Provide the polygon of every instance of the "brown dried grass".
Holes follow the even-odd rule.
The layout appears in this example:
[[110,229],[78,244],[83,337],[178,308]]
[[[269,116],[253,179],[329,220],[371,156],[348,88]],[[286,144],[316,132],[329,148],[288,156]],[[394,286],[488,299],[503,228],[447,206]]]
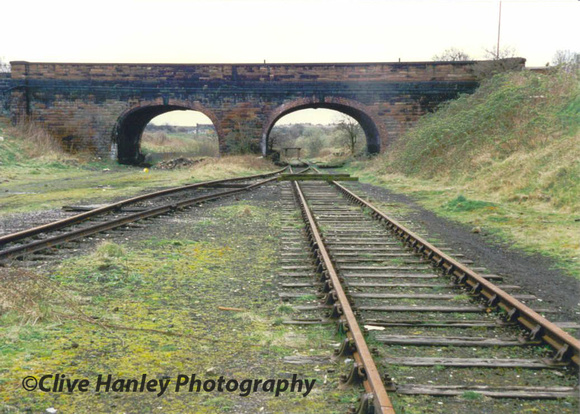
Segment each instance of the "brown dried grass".
[[159,153],[174,152],[179,152],[199,156],[219,156],[219,150],[217,144],[217,140],[199,139],[201,140],[191,139],[181,139],[177,137],[169,135],[162,131],[156,131],[154,132],[144,132],[141,141],[142,148],[147,152]]
[[51,310],[50,303],[54,301],[61,296],[55,291],[55,287],[44,277],[27,270],[12,268],[0,268],[0,314],[11,312],[15,312],[20,318],[22,324],[34,324],[41,320],[49,319],[55,315]]
[[155,145],[165,145],[169,140],[168,136],[163,132],[161,131],[157,131],[155,132],[144,132],[142,137],[142,141],[148,143]]
[[70,159],[71,155],[65,152],[60,142],[45,130],[32,121],[22,121],[15,126],[7,128],[7,133],[24,142],[23,148],[27,156],[31,158],[40,158],[54,160]]
[[239,175],[249,175],[261,172],[272,171],[279,168],[265,158],[255,155],[241,155],[223,156],[219,158],[207,158],[193,166],[190,170],[197,179],[201,180],[205,180],[229,178]]

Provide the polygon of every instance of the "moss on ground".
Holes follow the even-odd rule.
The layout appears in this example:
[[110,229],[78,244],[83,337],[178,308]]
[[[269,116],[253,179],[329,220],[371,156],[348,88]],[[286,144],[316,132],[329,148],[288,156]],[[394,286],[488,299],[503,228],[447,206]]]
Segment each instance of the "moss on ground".
[[[109,241],[98,246],[90,253],[67,260],[56,267],[44,278],[48,287],[41,301],[52,308],[52,314],[34,324],[21,324],[17,312],[10,311],[2,315],[0,371],[2,375],[0,398],[3,409],[42,411],[54,406],[59,412],[196,412],[203,413],[226,412],[344,412],[354,396],[337,390],[337,374],[332,363],[293,365],[284,362],[284,357],[300,355],[329,356],[334,339],[331,328],[318,326],[295,327],[275,322],[287,313],[278,300],[273,279],[278,260],[277,243],[272,242],[280,227],[279,212],[247,203],[237,205],[196,210],[191,226],[181,225],[176,232],[174,223],[156,227],[156,236],[143,232],[129,242]],[[309,396],[285,392],[278,397],[261,391],[244,398],[236,393],[183,393],[167,392],[158,398],[154,393],[55,393],[25,392],[19,384],[26,375],[40,376],[44,373],[64,373],[70,378],[89,378],[93,384],[99,374],[112,374],[117,377],[138,378],[145,372],[151,378],[175,378],[179,374],[197,374],[197,378],[217,380],[221,376],[234,379],[255,378],[291,379],[292,375],[317,381]],[[242,312],[220,310],[219,306],[242,309]]]

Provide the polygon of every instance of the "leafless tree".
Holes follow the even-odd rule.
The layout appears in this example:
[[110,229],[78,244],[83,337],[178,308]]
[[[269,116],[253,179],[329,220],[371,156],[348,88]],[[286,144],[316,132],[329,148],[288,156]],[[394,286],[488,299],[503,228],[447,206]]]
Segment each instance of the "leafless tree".
[[437,61],[469,61],[473,59],[465,52],[461,50],[453,47],[447,49],[439,55],[434,55],[432,60]]
[[505,46],[498,50],[495,48],[489,48],[484,49],[484,56],[486,59],[493,60],[507,59],[508,58],[516,57],[517,50],[511,46]]
[[5,72],[10,72],[11,70],[10,64],[3,59],[5,58],[0,58],[0,73]]
[[352,155],[354,155],[355,151],[355,147],[361,133],[361,128],[357,121],[349,116],[343,115],[339,121],[337,125],[337,129],[342,135],[344,140],[349,147]]
[[483,80],[491,77],[499,73],[521,70],[522,69],[523,61],[516,58],[516,49],[510,46],[506,46],[498,51],[494,48],[489,49],[485,49],[485,61],[479,61],[474,64],[471,69],[473,73],[478,80]]
[[266,142],[266,153],[268,154],[272,153],[274,147],[280,140],[280,135],[277,130],[272,130],[267,138],[268,138]]
[[556,66],[561,68],[568,72],[578,71],[580,68],[580,53],[567,50],[557,50],[551,62]]

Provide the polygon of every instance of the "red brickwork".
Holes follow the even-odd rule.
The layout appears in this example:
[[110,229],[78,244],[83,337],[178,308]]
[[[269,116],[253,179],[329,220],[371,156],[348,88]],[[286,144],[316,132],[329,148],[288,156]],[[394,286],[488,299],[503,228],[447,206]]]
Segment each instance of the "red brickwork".
[[256,150],[265,149],[268,135],[275,122],[284,115],[297,110],[316,107],[333,109],[349,114],[360,122],[366,134],[369,152],[383,151],[422,115],[443,101],[454,98],[459,93],[471,93],[477,85],[472,68],[474,62],[445,62],[326,64],[218,64],[196,65],[166,64],[80,64],[12,62],[10,110],[13,121],[26,116],[38,122],[62,140],[65,147],[74,151],[88,149],[103,156],[118,152],[120,162],[137,163],[141,160],[139,148],[141,131],[154,116],[176,109],[192,109],[202,112],[212,120],[217,131],[221,152],[227,152],[232,141],[242,134],[250,136]]

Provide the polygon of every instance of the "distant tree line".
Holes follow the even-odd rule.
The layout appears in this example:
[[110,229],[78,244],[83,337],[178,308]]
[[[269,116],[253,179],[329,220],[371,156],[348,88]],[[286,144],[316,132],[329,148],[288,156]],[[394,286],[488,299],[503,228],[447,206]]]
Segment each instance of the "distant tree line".
[[215,127],[211,124],[198,124],[194,126],[179,126],[166,124],[160,125],[150,123],[146,126],[145,130],[149,132],[155,132],[159,131],[167,133],[178,133],[191,134],[200,133],[215,132]]

